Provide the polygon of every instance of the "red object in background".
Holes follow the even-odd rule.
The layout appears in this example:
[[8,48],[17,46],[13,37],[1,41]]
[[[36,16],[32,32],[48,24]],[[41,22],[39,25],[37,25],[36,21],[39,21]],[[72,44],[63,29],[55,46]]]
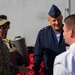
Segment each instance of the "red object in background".
[[41,67],[39,71],[39,73],[40,75],[44,75],[44,62],[42,61],[40,65]]
[[34,53],[30,53],[32,54],[29,54],[29,65],[35,64],[34,63]]
[[[34,53],[30,53],[28,59],[29,57],[29,64],[28,68],[32,69],[32,68],[34,65]],[[25,75],[34,75],[34,71],[30,72],[27,74]]]
[[[29,64],[28,68],[32,69],[32,68],[34,65],[34,53],[30,53],[28,57],[29,59]],[[39,73],[40,75],[44,75],[44,62],[42,61],[40,65],[41,67],[39,71]],[[34,75],[34,70],[33,72],[29,72],[28,74],[20,73],[16,75]]]
[[[33,56],[34,58],[34,53],[30,53],[28,57],[29,61],[29,66],[26,66],[31,69],[32,69],[32,68],[34,65],[34,60]],[[34,75],[34,72],[29,72],[28,74],[20,73],[16,75]]]

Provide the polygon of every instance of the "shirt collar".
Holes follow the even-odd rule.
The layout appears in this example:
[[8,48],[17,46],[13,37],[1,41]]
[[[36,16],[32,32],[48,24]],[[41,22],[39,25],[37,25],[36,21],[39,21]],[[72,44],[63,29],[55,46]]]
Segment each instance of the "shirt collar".
[[71,44],[68,50],[73,51],[71,50],[75,50],[75,43],[74,43],[72,44]]

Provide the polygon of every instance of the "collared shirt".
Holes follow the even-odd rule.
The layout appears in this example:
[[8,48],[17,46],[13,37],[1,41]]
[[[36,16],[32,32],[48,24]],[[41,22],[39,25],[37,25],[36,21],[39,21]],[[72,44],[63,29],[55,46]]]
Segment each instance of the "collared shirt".
[[58,34],[55,30],[55,33],[58,43],[60,39],[61,32],[59,33]]
[[74,43],[70,46],[69,50],[68,50],[65,52],[64,52],[56,57],[55,60],[54,64],[54,68],[53,71],[54,69],[54,74],[52,75],[75,75],[75,43]]

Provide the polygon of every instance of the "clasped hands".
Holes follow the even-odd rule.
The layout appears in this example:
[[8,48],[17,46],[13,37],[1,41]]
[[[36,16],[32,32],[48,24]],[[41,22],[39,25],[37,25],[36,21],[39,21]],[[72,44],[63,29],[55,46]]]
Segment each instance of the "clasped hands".
[[22,73],[26,74],[34,72],[33,71],[33,70],[27,67],[25,67],[24,63],[23,65],[19,67],[19,72]]

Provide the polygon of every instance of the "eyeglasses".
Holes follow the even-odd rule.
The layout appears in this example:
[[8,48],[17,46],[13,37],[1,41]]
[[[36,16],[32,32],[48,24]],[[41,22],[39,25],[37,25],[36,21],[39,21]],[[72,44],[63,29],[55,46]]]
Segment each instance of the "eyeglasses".
[[9,29],[10,27],[10,25],[4,25],[6,24],[2,25],[1,24],[0,29],[4,30],[5,29]]

